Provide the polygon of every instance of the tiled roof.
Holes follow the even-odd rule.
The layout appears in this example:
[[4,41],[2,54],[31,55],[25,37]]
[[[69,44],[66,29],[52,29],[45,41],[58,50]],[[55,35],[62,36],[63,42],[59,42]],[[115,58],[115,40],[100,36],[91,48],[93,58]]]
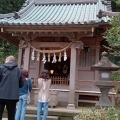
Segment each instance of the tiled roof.
[[36,26],[47,25],[51,26],[54,25],[75,25],[88,24],[92,24],[100,22],[101,20],[105,22],[107,22],[111,19],[108,16],[102,17],[100,20],[97,16],[99,12],[99,10],[106,11],[107,11],[107,3],[102,0],[58,0],[56,3],[56,0],[34,0],[36,1],[32,1],[32,2],[17,13],[16,14],[12,13],[4,15],[5,14],[1,14],[0,17],[0,25],[6,25],[4,24],[15,25],[38,25]]

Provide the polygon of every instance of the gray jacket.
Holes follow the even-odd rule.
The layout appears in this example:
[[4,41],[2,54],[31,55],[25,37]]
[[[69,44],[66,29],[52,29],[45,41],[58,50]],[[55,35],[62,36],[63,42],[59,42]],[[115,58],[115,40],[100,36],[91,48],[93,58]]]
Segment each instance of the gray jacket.
[[0,67],[0,99],[16,100],[20,99],[19,98],[19,88],[23,86],[23,80],[22,73],[20,69],[21,68],[18,68],[16,63],[14,62],[9,62],[7,63],[6,63],[1,66]]

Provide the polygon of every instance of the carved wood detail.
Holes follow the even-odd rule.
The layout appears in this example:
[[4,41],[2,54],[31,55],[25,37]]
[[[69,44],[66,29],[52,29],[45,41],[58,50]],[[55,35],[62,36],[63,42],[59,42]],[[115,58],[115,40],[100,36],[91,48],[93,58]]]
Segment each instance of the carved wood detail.
[[46,32],[40,33],[33,33],[35,34],[29,33],[13,33],[12,36],[16,36],[20,39],[18,40],[29,41],[34,42],[34,40],[38,37],[56,37],[54,38],[59,37],[57,38],[61,37],[65,37],[69,39],[69,41],[78,41],[83,37],[90,36],[88,37],[93,36],[93,33],[91,32],[84,31],[86,32],[64,32],[66,33],[61,32],[57,32],[51,33],[53,32],[45,33]]
[[58,47],[63,48],[69,44],[69,42],[55,42],[57,43],[53,42],[48,42],[50,43],[46,42],[32,42],[32,46],[36,47],[35,48],[48,47]]

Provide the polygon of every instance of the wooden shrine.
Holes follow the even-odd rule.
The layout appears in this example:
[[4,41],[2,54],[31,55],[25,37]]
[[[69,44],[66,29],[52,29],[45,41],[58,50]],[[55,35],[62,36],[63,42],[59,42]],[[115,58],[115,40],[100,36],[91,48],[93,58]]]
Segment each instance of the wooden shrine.
[[[109,1],[103,0],[42,0],[27,0],[23,6],[18,12],[5,14],[0,14],[0,37],[3,38],[12,43],[19,48],[19,57],[18,64],[20,68],[24,68],[28,70],[31,80],[32,78],[34,88],[33,89],[33,101],[37,100],[35,94],[37,94],[37,79],[39,78],[40,74],[43,69],[49,69],[52,82],[52,90],[58,92],[58,105],[65,106],[69,108],[75,108],[75,106],[78,106],[78,102],[82,95],[82,103],[85,97],[87,97],[83,95],[88,95],[88,98],[92,98],[89,95],[95,97],[100,95],[99,89],[95,86],[95,82],[98,78],[98,71],[91,71],[91,66],[98,62],[101,54],[104,50],[103,45],[107,44],[103,35],[103,34],[109,26],[110,16],[114,14],[111,10],[111,5]],[[87,102],[92,101],[88,99]],[[76,101],[76,96],[77,98],[77,104]]]

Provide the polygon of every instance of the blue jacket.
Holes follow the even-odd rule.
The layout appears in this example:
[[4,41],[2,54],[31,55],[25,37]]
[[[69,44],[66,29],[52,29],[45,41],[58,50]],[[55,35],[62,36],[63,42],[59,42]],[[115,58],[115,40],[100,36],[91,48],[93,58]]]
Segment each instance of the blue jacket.
[[24,83],[23,87],[19,89],[19,94],[20,96],[26,94],[28,94],[28,87],[29,85],[29,90],[31,93],[32,87],[32,83],[30,79],[28,78]]
[[0,80],[0,98],[2,99],[15,100],[19,100],[19,87],[22,87],[23,85],[23,78],[22,73],[20,69],[21,68],[18,68],[16,63],[14,62],[9,62],[4,64],[2,65],[4,66],[0,66],[0,77],[1,75]]

